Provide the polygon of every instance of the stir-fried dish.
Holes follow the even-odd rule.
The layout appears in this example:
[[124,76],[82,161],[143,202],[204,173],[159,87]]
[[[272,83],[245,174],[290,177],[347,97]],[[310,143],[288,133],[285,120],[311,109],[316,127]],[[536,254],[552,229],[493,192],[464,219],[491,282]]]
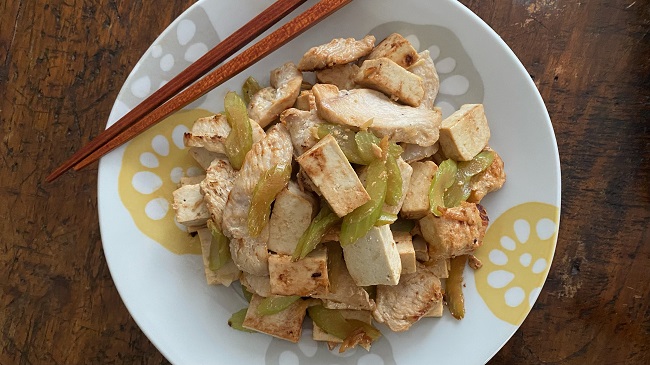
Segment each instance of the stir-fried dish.
[[[307,51],[297,65],[289,62],[271,71],[269,87],[263,87],[252,77],[245,82],[240,93],[230,91],[225,98],[223,113],[197,120],[183,139],[190,153],[205,170],[205,175],[185,178],[173,195],[177,221],[200,236],[207,284],[228,286],[239,280],[249,305],[232,316],[227,324],[236,329],[259,332],[297,343],[306,315],[313,321],[313,338],[341,351],[360,345],[368,350],[381,333],[372,323],[383,323],[394,332],[405,331],[424,317],[442,317],[445,305],[454,318],[464,318],[463,273],[468,261],[475,268],[481,265],[472,255],[481,245],[488,223],[487,211],[479,203],[486,194],[500,188],[506,180],[501,157],[488,146],[490,131],[482,104],[467,104],[443,120],[441,110],[434,106],[439,86],[438,74],[428,51],[419,52],[402,36],[394,33],[376,45],[373,35],[360,39],[336,39]],[[302,78],[310,73],[316,74],[313,85]]]

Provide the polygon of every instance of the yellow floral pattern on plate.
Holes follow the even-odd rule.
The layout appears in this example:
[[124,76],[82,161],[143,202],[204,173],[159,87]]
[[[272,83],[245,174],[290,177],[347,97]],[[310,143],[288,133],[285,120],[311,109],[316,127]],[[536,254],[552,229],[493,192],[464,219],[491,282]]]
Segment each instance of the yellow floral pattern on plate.
[[118,191],[122,202],[129,212],[139,230],[175,254],[201,254],[198,237],[191,237],[183,227],[176,223],[172,206],[172,192],[177,188],[181,177],[200,174],[204,172],[185,150],[182,133],[187,132],[196,119],[213,114],[206,110],[197,109],[177,112],[148,130],[133,140],[126,146],[118,181]]
[[475,279],[478,292],[494,315],[503,320],[514,325],[520,325],[530,310],[540,291],[550,267],[555,246],[559,219],[559,209],[553,205],[537,202],[528,202],[511,208],[498,217],[489,228],[485,236],[484,244],[475,254],[483,263],[483,267],[475,272]]

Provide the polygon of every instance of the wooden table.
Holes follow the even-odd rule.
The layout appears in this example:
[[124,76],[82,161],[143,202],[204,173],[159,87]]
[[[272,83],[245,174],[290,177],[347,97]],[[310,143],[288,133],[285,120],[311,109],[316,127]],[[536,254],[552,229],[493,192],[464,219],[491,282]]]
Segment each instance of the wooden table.
[[[43,183],[47,173],[103,129],[116,95],[130,70],[158,34],[194,1],[136,2],[120,0],[75,1],[9,0],[0,4],[0,220],[0,347],[0,364],[30,364],[163,363],[167,362],[132,321],[115,288],[103,256],[96,212],[96,167],[77,173],[69,173],[52,184]],[[650,7],[647,1],[462,0],[500,34],[519,57],[537,85],[547,105],[557,137],[562,167],[562,212],[558,246],[548,281],[527,320],[490,364],[650,364],[650,106]]]

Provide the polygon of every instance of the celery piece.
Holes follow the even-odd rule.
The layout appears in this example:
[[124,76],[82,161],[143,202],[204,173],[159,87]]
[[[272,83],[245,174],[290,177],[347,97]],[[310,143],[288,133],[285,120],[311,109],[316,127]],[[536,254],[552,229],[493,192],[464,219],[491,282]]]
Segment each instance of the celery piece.
[[228,321],[228,325],[234,329],[245,332],[255,332],[253,331],[243,327],[243,323],[245,319],[248,308],[244,308],[236,312],[230,317]]
[[471,193],[471,187],[470,185],[471,177],[487,169],[492,163],[494,159],[494,153],[491,151],[483,151],[469,161],[457,162],[457,171],[455,175],[455,180],[451,186],[446,191],[444,195],[445,207],[454,207],[460,205],[461,201],[466,201]]
[[444,198],[444,193],[454,182],[457,169],[457,165],[455,161],[448,159],[441,163],[432,182],[429,193],[430,207],[431,212],[436,216],[440,216],[441,214],[437,207],[445,207]]
[[402,187],[403,182],[402,181],[401,171],[397,162],[396,158],[390,153],[388,153],[386,161],[386,168],[388,176],[387,184],[387,191],[385,200],[386,204],[393,206],[397,205],[401,199],[403,194]]
[[316,325],[326,332],[342,340],[346,339],[349,335],[355,329],[353,325],[344,318],[338,310],[332,309],[328,309],[321,305],[317,305],[308,308],[307,310],[310,317]]
[[355,132],[342,126],[327,123],[323,123],[318,128],[317,133],[319,138],[323,138],[330,133],[335,139],[350,163],[361,164],[366,164],[360,155],[355,138]]
[[375,226],[379,226],[394,223],[397,219],[397,215],[383,211],[382,211],[380,216],[375,223]]
[[246,155],[251,148],[253,143],[252,128],[248,115],[246,105],[242,99],[234,92],[227,92],[224,103],[226,116],[231,128],[231,130],[225,142],[225,150],[231,164],[235,169],[240,169],[243,164]]
[[380,141],[382,141],[369,131],[360,131],[355,134],[355,139],[360,156],[365,163],[365,164],[369,164],[373,161],[381,158],[381,150],[379,149]]
[[410,232],[415,226],[415,222],[414,220],[402,219],[398,219],[393,223],[390,225],[391,231],[395,231]]
[[226,264],[231,259],[231,255],[229,247],[229,240],[217,227],[213,221],[209,218],[207,225],[211,232],[212,236],[212,240],[210,246],[208,259],[209,265],[209,269],[214,271],[218,270]]
[[387,189],[387,175],[385,163],[382,159],[377,159],[368,166],[366,177],[366,184],[365,188],[371,199],[371,200],[362,205],[344,217],[342,223],[340,237],[341,245],[347,245],[353,243],[358,239],[364,236],[375,224],[381,215]]
[[448,307],[453,317],[460,320],[464,317],[465,313],[463,292],[462,291],[463,273],[467,260],[467,255],[463,255],[452,258],[449,272],[449,276],[446,281],[446,290],[445,295]]
[[278,313],[286,309],[292,304],[301,298],[300,296],[271,296],[263,299],[259,304],[257,308],[257,313],[261,315],[269,315]]
[[250,302],[252,298],[253,294],[243,285],[241,285],[242,293],[247,302],[251,303]]
[[275,165],[265,172],[261,179],[258,182],[254,190],[248,215],[248,225],[249,233],[254,237],[259,235],[268,222],[271,208],[271,204],[277,195],[287,184],[291,176],[291,164],[285,165]]
[[494,160],[495,156],[493,151],[483,151],[478,154],[470,161],[463,161],[458,163],[458,170],[460,170],[464,176],[473,176],[487,169],[491,165]]
[[245,80],[245,81],[242,86],[242,93],[244,102],[248,105],[253,95],[259,91],[262,88],[254,77],[250,76]]
[[321,208],[318,214],[312,221],[309,226],[301,236],[299,240],[292,256],[292,261],[296,261],[303,258],[313,251],[320,242],[322,238],[329,230],[333,226],[341,220],[331,209],[325,201],[321,201]]

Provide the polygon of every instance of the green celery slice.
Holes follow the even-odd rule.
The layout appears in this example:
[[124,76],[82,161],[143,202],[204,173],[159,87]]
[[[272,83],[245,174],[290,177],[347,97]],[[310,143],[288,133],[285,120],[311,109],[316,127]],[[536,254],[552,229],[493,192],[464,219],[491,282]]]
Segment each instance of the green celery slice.
[[361,159],[366,163],[364,164],[369,164],[373,161],[382,157],[376,155],[375,148],[373,148],[373,145],[379,147],[381,140],[369,131],[359,131],[354,136]]
[[492,163],[494,159],[494,153],[491,151],[483,151],[469,161],[457,162],[457,170],[454,183],[447,189],[444,195],[445,207],[454,207],[460,205],[461,201],[466,201],[469,197],[471,193],[471,188],[470,184],[472,176],[473,176],[487,169]]
[[330,133],[335,139],[343,152],[350,163],[361,164],[366,164],[359,153],[355,139],[355,132],[348,128],[333,124],[324,123],[319,126],[317,131],[318,137],[321,139]]
[[388,224],[393,224],[397,219],[397,215],[383,211],[382,211],[380,216],[375,223],[375,226],[380,226]]
[[275,165],[266,171],[255,187],[249,210],[248,219],[248,228],[251,236],[255,237],[259,235],[268,222],[271,208],[271,204],[277,195],[287,184],[291,176],[291,164],[285,165]]
[[231,259],[231,255],[229,247],[229,240],[216,226],[214,222],[211,219],[207,221],[207,225],[211,232],[212,236],[212,240],[210,247],[208,259],[209,265],[209,269],[215,271],[221,268]]
[[328,333],[342,340],[346,339],[352,331],[356,328],[342,316],[338,310],[325,308],[321,305],[317,305],[308,308],[307,310],[310,317],[316,325]]
[[387,189],[387,175],[385,163],[380,158],[371,163],[368,167],[366,175],[366,190],[372,199],[354,210],[343,218],[341,229],[340,238],[341,245],[347,245],[353,243],[358,239],[364,236],[375,224],[381,215]]
[[253,142],[251,121],[248,116],[246,104],[235,92],[230,92],[226,94],[224,103],[227,120],[231,127],[231,131],[225,141],[225,150],[231,164],[235,169],[240,169],[243,164],[246,155],[251,148]]
[[312,221],[309,226],[301,236],[292,256],[292,261],[296,261],[303,258],[313,251],[320,242],[322,238],[334,225],[340,221],[340,218],[332,211],[330,207],[325,201],[321,201],[321,208],[317,216]]
[[254,77],[250,76],[245,80],[245,81],[242,86],[242,91],[243,99],[246,104],[249,104],[252,97],[257,92],[262,89],[262,88],[258,82]]
[[445,295],[448,307],[453,317],[460,320],[464,317],[465,313],[463,292],[462,291],[463,273],[467,260],[467,255],[463,255],[452,258],[449,272],[449,276],[446,281],[446,288]]
[[286,309],[292,304],[302,298],[299,296],[271,296],[263,299],[261,301],[257,308],[257,313],[261,315],[270,315],[278,313]]
[[234,329],[245,332],[255,332],[253,331],[243,327],[243,323],[245,319],[248,308],[244,308],[236,312],[230,317],[228,321],[228,325]]
[[455,161],[448,159],[441,163],[432,182],[429,194],[430,206],[431,212],[436,216],[440,216],[441,214],[437,207],[445,207],[444,196],[445,191],[454,183],[457,169],[457,165]]
[[389,153],[386,160],[386,166],[388,177],[387,183],[388,183],[386,196],[385,201],[387,205],[396,206],[402,198],[403,191],[402,190],[402,180],[401,171],[397,162],[397,160],[393,155]]
[[252,298],[253,294],[243,285],[241,285],[242,293],[247,302],[251,303],[250,302]]

